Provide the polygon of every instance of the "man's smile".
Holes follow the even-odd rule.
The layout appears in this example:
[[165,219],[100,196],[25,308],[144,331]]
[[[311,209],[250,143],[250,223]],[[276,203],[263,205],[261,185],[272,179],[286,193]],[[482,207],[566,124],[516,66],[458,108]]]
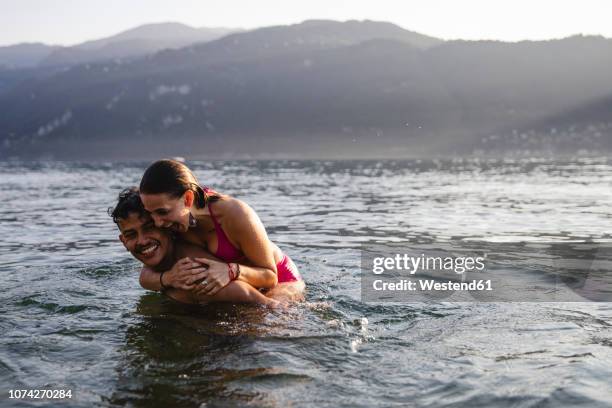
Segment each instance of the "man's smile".
[[151,240],[151,243],[148,244],[143,246],[137,247],[135,252],[141,255],[146,258],[148,258],[152,257],[160,246],[160,242],[156,240]]

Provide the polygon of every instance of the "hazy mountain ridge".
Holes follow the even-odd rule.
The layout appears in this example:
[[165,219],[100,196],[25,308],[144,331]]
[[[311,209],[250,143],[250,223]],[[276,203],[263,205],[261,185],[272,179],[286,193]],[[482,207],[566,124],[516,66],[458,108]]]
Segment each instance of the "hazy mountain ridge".
[[39,43],[23,43],[7,46],[0,46],[0,68],[7,69],[16,69],[33,67],[39,64],[42,60],[48,56],[55,50],[61,48],[60,46],[56,46]]
[[141,56],[167,48],[177,48],[200,42],[210,41],[231,33],[243,31],[241,29],[227,28],[195,28],[179,23],[154,23],[139,26],[108,37],[88,41],[71,46],[48,45],[41,43],[26,43],[4,46],[0,46],[0,68],[26,68],[58,66],[63,66],[104,60],[116,58],[132,58]]
[[85,42],[72,46],[51,46],[39,43],[31,44],[19,44],[0,48],[0,94],[6,91],[22,81],[47,77],[75,65],[87,63],[93,63],[118,59],[125,62],[169,48],[178,48],[193,44],[214,40],[230,33],[243,31],[239,29],[221,28],[201,28],[197,29],[180,23],[157,23],[143,25],[124,31],[112,36]]
[[575,151],[605,153],[612,151],[612,93],[608,96],[567,109],[560,113],[536,120],[520,127],[503,129],[494,134],[482,137],[482,150],[497,152],[510,150],[515,151],[536,151],[570,153]]
[[[612,93],[612,77],[606,73],[612,62],[612,41],[598,37],[572,37],[562,40],[514,43],[454,41],[427,45],[410,43],[399,27],[381,23],[381,31],[374,30],[378,23],[308,21],[300,25],[267,28],[227,36],[205,44],[164,51],[132,62],[79,65],[52,78],[22,85],[1,97],[0,137],[5,155],[27,152],[82,151],[88,146],[96,146],[96,152],[115,153],[120,142],[125,154],[138,154],[146,143],[148,152],[165,146],[179,153],[239,152],[257,155],[270,153],[342,155],[445,153],[514,148],[501,139],[511,129],[516,130],[573,107]],[[394,33],[393,40],[379,37],[386,32]],[[364,30],[351,37],[361,24]]]
[[391,23],[368,21],[354,21],[340,22],[324,20],[308,20],[302,23],[286,26],[265,27],[247,32],[230,34],[218,40],[173,50],[165,50],[140,61],[140,68],[155,67],[156,72],[167,67],[174,70],[178,66],[189,67],[222,63],[226,64],[257,59],[264,59],[279,55],[287,55],[292,53],[339,48],[358,44],[364,41],[375,39],[389,39],[401,41],[423,49],[441,44],[441,40],[409,31]]
[[192,44],[214,40],[237,30],[225,28],[202,28],[198,29],[179,23],[157,23],[144,25],[119,33],[110,37],[89,41],[70,47],[64,47],[53,52],[46,58],[41,61],[40,66],[61,66],[95,62],[114,59],[136,58],[168,48],[179,48]]

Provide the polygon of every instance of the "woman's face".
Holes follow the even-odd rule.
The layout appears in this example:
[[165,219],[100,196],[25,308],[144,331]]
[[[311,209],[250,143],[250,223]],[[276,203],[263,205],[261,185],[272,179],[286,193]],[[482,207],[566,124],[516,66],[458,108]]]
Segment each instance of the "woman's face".
[[168,228],[178,232],[186,232],[189,227],[189,208],[187,205],[186,195],[189,191],[179,198],[173,197],[165,193],[159,194],[140,194],[141,199],[145,208],[151,215],[157,227]]

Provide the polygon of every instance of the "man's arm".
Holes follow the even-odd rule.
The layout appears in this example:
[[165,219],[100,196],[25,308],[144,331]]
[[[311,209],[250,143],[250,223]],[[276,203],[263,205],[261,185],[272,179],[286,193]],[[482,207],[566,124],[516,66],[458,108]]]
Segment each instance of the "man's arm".
[[215,294],[216,295],[210,296],[204,295],[195,297],[199,303],[220,302],[249,303],[255,303],[275,307],[280,305],[280,301],[266,297],[250,285],[244,282],[236,280],[231,282]]
[[280,301],[266,297],[250,285],[244,282],[238,281],[232,281],[213,296],[196,296],[193,291],[171,288],[164,291],[164,294],[175,300],[183,303],[204,304],[215,302],[250,303],[260,304],[272,307],[276,307],[280,305]]
[[162,287],[160,281],[159,273],[155,272],[147,266],[143,266],[141,270],[139,281],[140,285],[145,289],[156,291],[160,291]]
[[[278,301],[265,296],[248,283],[237,280],[229,283],[213,296],[198,295],[192,289],[198,285],[193,279],[200,279],[206,276],[205,270],[199,262],[194,262],[189,258],[183,258],[177,262],[173,268],[163,274],[163,284],[170,288],[165,291],[166,295],[180,302],[189,303],[227,302],[244,303],[256,303],[274,307],[280,305]],[[160,273],[155,271],[143,265],[140,276],[140,283],[143,288],[160,292],[162,288],[160,281]],[[215,259],[204,251],[200,250],[188,254],[200,256],[206,260],[213,260]],[[181,251],[180,255],[186,255],[187,251]]]

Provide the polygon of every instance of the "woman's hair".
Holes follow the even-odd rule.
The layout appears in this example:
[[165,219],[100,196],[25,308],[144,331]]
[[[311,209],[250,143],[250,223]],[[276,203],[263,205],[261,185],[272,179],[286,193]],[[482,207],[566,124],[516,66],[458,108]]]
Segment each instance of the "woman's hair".
[[146,194],[162,194],[164,193],[177,198],[182,196],[186,191],[190,190],[194,192],[196,206],[203,209],[208,203],[213,202],[219,199],[219,195],[211,191],[206,188],[202,188],[189,168],[182,163],[174,160],[164,159],[155,162],[148,167],[144,173],[139,186],[140,192]]

